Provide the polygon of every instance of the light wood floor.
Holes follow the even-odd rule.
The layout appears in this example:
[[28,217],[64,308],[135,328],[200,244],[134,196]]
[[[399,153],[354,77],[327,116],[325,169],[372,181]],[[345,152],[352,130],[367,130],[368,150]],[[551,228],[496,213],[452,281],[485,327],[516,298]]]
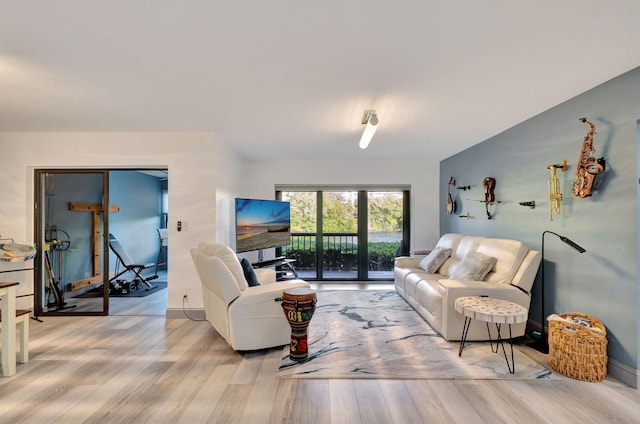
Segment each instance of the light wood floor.
[[[0,378],[0,423],[244,423],[528,423],[640,423],[640,392],[609,379],[601,383],[589,383],[568,379],[551,381],[364,380],[300,380],[275,378],[282,348],[242,354],[232,351],[208,323],[181,319],[170,320],[152,313],[148,316],[114,315],[106,317],[42,317],[44,322],[31,321],[31,358],[27,364],[18,364],[16,376]],[[161,292],[142,299],[152,303]]]

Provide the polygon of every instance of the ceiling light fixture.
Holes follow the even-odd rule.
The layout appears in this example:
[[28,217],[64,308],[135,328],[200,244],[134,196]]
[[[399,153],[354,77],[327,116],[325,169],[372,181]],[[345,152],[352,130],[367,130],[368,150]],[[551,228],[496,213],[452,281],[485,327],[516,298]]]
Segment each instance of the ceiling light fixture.
[[359,145],[360,149],[366,149],[370,142],[377,129],[379,121],[375,110],[365,110],[362,119],[361,123],[366,125],[361,138]]

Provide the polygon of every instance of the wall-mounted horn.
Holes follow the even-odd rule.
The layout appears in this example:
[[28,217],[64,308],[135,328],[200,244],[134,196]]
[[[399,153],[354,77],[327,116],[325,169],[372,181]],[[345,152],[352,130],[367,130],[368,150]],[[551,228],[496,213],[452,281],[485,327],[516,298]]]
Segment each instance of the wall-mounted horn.
[[535,200],[533,201],[519,202],[519,205],[529,207],[532,209],[536,208],[535,207]]
[[559,180],[556,176],[556,169],[561,169],[563,172],[567,170],[567,164],[566,159],[560,163],[548,165],[547,169],[550,169],[551,175],[548,181],[549,206],[550,214],[550,221],[553,221],[553,214],[560,214],[561,208],[562,194],[560,191]]

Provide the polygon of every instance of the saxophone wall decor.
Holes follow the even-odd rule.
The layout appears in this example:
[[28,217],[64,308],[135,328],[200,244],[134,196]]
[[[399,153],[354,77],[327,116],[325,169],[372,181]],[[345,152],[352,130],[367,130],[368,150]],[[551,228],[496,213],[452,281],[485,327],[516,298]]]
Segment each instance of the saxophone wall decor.
[[588,126],[589,130],[584,139],[576,171],[576,179],[573,183],[573,195],[584,199],[592,195],[593,186],[597,175],[601,173],[605,170],[605,162],[604,157],[596,159],[592,156],[595,152],[593,145],[593,137],[596,132],[595,125],[587,120],[587,118],[580,118],[580,120]]

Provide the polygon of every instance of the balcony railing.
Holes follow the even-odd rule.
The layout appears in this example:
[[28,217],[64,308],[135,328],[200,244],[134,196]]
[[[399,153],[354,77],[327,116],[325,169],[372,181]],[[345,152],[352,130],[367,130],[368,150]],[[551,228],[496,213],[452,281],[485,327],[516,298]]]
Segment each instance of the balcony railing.
[[[340,273],[344,277],[353,278],[357,277],[358,265],[358,233],[344,232],[340,233],[323,233],[322,256],[322,270],[325,277],[330,276],[340,278],[336,273]],[[318,258],[316,245],[317,237],[316,233],[291,233],[291,244],[282,247],[282,255],[296,260],[296,270],[307,274],[311,272],[316,273],[318,269],[317,262]],[[393,271],[395,254],[400,242],[390,242],[368,242],[369,258],[369,270],[370,276],[375,273],[377,278],[389,278],[393,276],[388,272]]]

